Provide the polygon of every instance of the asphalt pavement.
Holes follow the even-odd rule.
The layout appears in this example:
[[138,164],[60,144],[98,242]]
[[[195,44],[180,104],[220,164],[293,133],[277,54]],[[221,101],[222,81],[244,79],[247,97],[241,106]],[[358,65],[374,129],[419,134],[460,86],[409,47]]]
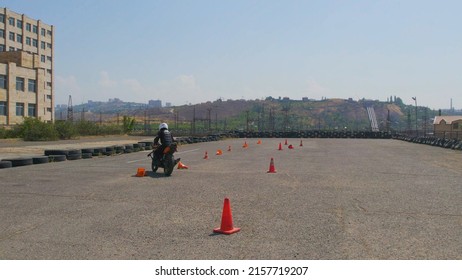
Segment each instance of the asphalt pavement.
[[[165,177],[159,169],[157,173],[150,172],[150,162],[146,156],[148,151],[78,160],[0,169],[0,259],[290,259],[462,259],[462,153],[458,151],[388,139],[301,139],[287,139],[295,148],[289,150],[283,139],[261,139],[262,143],[257,145],[258,139],[230,139],[221,141],[182,145],[176,155],[189,169],[175,169],[171,177]],[[234,225],[242,230],[231,235],[214,234],[212,229],[220,227],[224,197],[230,200]],[[145,177],[136,177],[135,173],[140,166],[148,171]],[[272,157],[276,173],[267,173]],[[218,149],[223,151],[223,155],[215,155]],[[280,142],[283,150],[277,150]],[[206,151],[209,159],[203,159]]]

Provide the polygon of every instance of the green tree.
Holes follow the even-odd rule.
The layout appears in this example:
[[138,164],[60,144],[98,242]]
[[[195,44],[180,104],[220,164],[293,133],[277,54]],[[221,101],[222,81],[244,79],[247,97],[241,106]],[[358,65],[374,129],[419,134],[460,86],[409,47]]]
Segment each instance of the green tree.
[[133,131],[135,124],[135,119],[131,117],[125,116],[123,116],[123,132],[126,133],[131,133],[129,132]]

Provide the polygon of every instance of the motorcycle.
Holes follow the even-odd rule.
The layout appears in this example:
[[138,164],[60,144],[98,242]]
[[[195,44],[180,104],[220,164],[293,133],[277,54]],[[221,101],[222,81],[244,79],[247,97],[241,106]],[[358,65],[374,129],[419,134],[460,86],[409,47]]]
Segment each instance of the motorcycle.
[[174,167],[179,161],[180,159],[175,160],[174,155],[174,154],[177,150],[177,142],[176,144],[175,142],[164,148],[161,159],[160,160],[156,157],[154,152],[156,148],[146,156],[151,157],[152,161],[151,168],[152,166],[152,171],[155,173],[159,167],[163,168],[164,169],[164,173],[166,176],[170,176],[172,174]]

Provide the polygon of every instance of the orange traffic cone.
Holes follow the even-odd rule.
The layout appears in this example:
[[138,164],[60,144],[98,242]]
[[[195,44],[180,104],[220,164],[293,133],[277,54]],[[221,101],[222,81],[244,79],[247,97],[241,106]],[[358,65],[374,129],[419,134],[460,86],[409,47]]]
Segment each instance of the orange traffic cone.
[[229,144],[228,149],[227,151],[230,152],[231,150],[231,146]]
[[178,162],[178,166],[177,169],[188,169],[188,166],[187,166],[180,162]]
[[303,145],[303,143],[301,139],[300,141],[300,145],[298,146],[302,147]]
[[269,173],[276,173],[276,172],[274,164],[274,160],[275,159],[271,158],[269,169],[270,170],[266,172]]
[[243,148],[247,148],[248,146],[248,144],[246,142],[246,140],[243,146]]
[[259,140],[258,139],[257,144],[262,144],[262,142],[263,141]]
[[283,150],[282,147],[282,143],[279,143],[279,147],[278,150]]
[[204,157],[204,159],[208,159],[208,154],[206,150]]
[[285,143],[285,145],[288,145],[288,142],[286,138]]
[[233,222],[231,209],[230,202],[228,198],[224,198],[224,204],[222,214],[221,226],[220,228],[216,228],[212,231],[215,233],[228,234],[232,234],[237,232],[240,231],[240,228],[234,228],[233,226]]
[[137,170],[136,177],[144,177],[146,175],[145,168],[138,168]]
[[222,155],[223,153],[221,149],[218,149],[216,153],[216,155]]

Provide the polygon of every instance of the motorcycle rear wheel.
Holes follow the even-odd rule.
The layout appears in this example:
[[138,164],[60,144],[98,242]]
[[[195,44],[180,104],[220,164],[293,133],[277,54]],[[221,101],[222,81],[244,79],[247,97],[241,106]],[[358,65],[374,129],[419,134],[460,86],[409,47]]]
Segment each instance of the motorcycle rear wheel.
[[164,165],[164,175],[166,176],[170,176],[172,174],[174,167],[174,159],[173,155],[169,154],[165,156]]

